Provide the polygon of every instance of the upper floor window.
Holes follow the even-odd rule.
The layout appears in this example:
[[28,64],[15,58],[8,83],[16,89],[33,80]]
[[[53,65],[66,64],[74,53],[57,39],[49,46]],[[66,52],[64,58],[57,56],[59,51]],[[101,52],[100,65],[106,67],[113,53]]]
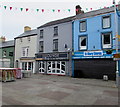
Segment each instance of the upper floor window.
[[43,32],[45,31],[41,30],[40,31],[40,38],[43,38]]
[[102,24],[103,22],[102,27],[103,28],[110,28],[111,23],[110,18],[110,16],[104,16],[102,20]]
[[7,53],[4,49],[3,53],[3,57],[6,57],[7,56],[6,52]]
[[55,27],[54,28],[54,36],[58,35],[58,26],[57,26]]
[[102,36],[102,47],[105,48],[111,48],[112,47],[111,34],[112,33],[103,33]]
[[39,51],[42,52],[43,52],[44,46],[44,45],[43,41],[40,41],[39,44]]
[[53,51],[58,51],[58,39],[54,39],[53,42]]
[[80,21],[80,32],[85,32],[87,27],[86,21]]
[[20,40],[21,43],[23,41],[21,37]]
[[82,50],[86,50],[87,48],[87,37],[85,36],[80,36],[79,39],[79,49]]
[[29,43],[31,39],[30,36],[27,38],[28,40]]
[[22,50],[22,55],[23,57],[27,57],[29,53],[29,47],[23,47]]

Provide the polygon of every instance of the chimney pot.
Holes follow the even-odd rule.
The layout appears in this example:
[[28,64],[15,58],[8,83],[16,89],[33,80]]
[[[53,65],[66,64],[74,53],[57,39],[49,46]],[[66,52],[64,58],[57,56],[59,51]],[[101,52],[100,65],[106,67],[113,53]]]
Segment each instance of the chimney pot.
[[31,29],[31,27],[27,26],[24,27],[24,32],[32,30]]

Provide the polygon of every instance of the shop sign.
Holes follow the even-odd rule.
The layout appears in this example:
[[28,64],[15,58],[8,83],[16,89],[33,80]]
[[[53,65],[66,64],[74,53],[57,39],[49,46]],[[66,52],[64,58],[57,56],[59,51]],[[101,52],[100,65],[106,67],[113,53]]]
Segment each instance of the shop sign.
[[84,56],[103,56],[103,51],[85,51],[84,54]]

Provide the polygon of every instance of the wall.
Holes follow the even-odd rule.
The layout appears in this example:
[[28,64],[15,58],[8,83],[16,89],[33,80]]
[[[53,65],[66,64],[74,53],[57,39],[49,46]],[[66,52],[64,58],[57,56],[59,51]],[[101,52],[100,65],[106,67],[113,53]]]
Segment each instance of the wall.
[[[1,55],[2,55],[5,50],[6,52],[6,57],[2,57],[5,62],[8,61],[9,62],[10,60],[10,65],[5,65],[5,67],[9,67],[13,68],[14,66],[14,47],[7,47],[0,49]],[[9,56],[9,52],[13,52],[13,56]],[[7,59],[8,59],[8,60],[7,61]],[[9,63],[8,62],[8,64],[9,64]]]
[[[101,42],[102,44],[101,37],[101,33],[106,32],[111,32],[112,30],[112,38],[115,34],[114,29],[114,13],[108,13],[110,14],[106,14],[93,17],[85,18],[86,19],[75,20],[73,27],[74,27],[74,51],[78,51],[79,50],[78,48],[79,42],[78,44],[79,38],[77,38],[81,35],[87,35],[88,37],[88,49],[86,50],[101,50],[102,48]],[[106,16],[104,15],[111,15],[111,28],[109,29],[102,29],[102,16]],[[79,32],[79,22],[83,20],[86,20],[87,22],[87,31],[82,33]],[[113,40],[113,49],[115,49],[115,40]]]
[[29,50],[27,58],[28,57],[35,57],[35,53],[37,52],[37,46],[36,48],[37,44],[37,35],[33,35],[35,36],[30,36],[30,40],[29,42],[27,37],[23,37],[22,39],[22,43],[20,40],[20,38],[15,39],[15,61],[18,60],[19,62],[19,60],[22,56],[22,47],[26,47],[29,46]]
[[[37,29],[39,30],[38,32],[40,33],[40,30],[43,29],[44,29],[44,32],[43,39],[40,39],[40,41],[44,41],[44,53],[54,52],[53,51],[53,39],[58,39],[58,50],[59,52],[63,52],[67,50],[64,48],[64,44],[67,44],[68,47],[66,48],[72,48],[72,22],[66,22],[68,23],[57,24],[59,25],[54,25],[42,28]],[[54,36],[54,27],[57,26],[58,26],[58,36],[54,37],[53,34]],[[38,37],[38,44],[39,42],[39,35]]]

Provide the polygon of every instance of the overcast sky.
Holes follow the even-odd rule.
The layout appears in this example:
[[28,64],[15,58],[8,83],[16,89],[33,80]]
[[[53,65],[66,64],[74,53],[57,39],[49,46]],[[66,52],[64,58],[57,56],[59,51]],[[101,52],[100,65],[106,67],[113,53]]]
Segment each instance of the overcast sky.
[[[85,12],[91,11],[90,10],[91,7],[93,11],[94,10],[99,9],[104,7],[111,6],[113,1],[114,0],[59,0],[59,2],[57,2],[57,0],[20,0],[0,0],[0,36],[4,36],[8,39],[6,40],[10,40],[14,39],[14,37],[18,36],[23,33],[23,30],[24,26],[29,26],[33,29],[35,29],[39,26],[48,22],[51,21],[67,17],[75,15],[75,7],[76,5],[80,5]],[[116,2],[117,4],[120,0],[116,0]],[[25,8],[28,8],[28,11],[26,12]],[[41,12],[41,9],[44,9],[44,12]],[[40,9],[40,11],[36,12],[38,11],[35,9]],[[4,6],[8,6],[7,7],[5,10]],[[23,8],[23,11],[20,10],[20,8]],[[53,9],[55,9],[55,12],[53,12]],[[57,11],[59,8],[60,12]],[[10,8],[10,7],[12,7],[11,11]],[[67,10],[70,9],[70,12]]]

